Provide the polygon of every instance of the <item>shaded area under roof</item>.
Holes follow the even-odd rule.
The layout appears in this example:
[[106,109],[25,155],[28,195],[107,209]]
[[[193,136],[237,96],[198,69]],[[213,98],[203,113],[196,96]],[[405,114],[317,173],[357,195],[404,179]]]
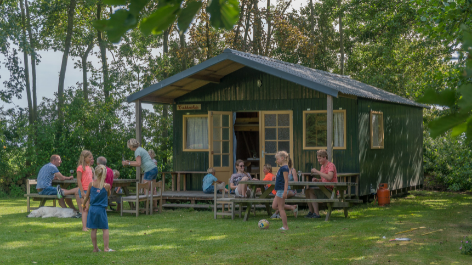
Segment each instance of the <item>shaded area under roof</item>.
[[209,83],[219,83],[223,77],[246,66],[257,70],[318,91],[338,98],[338,93],[346,94],[364,98],[425,108],[430,108],[424,105],[372,86],[363,83],[346,76],[331,73],[306,67],[296,64],[289,63],[267,57],[242,52],[230,49],[225,49],[223,53],[175,75],[160,82],[152,85],[127,97],[128,102],[139,100],[146,103],[173,103],[175,99],[204,86]]

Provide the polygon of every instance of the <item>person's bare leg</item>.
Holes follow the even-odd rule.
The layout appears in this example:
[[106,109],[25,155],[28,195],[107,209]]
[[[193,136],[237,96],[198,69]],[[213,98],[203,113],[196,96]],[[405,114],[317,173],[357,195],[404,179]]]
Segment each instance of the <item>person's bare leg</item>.
[[93,246],[93,252],[98,252],[99,250],[97,244],[97,229],[92,229],[91,233],[91,237]]
[[[238,186],[238,190],[240,194],[242,197],[246,197],[247,188],[247,184],[239,184]],[[243,181],[247,181],[248,179],[248,177],[244,177],[240,180]]]
[[[65,201],[65,202],[69,208],[73,209],[74,211],[78,211],[77,210],[74,205],[72,201],[72,199],[68,198],[63,200]],[[63,208],[65,208],[64,206]]]
[[279,197],[275,197],[272,204],[272,209],[276,210],[276,214],[278,211],[278,203],[277,198]]
[[[87,221],[88,211],[83,211],[82,216],[82,222],[83,228],[82,226],[82,231],[88,231],[87,227],[86,226]],[[89,206],[89,202],[87,202],[86,209],[89,209],[90,205]]]
[[104,247],[104,251],[107,252],[109,251],[109,231],[110,230],[106,229],[101,230],[103,231],[103,235]]
[[276,196],[276,200],[278,200],[277,205],[278,203],[279,214],[281,217],[283,223],[283,227],[287,230],[289,229],[288,226],[287,222],[287,218],[286,213],[284,207],[285,209],[285,199],[281,198]]
[[[319,216],[319,204],[317,202],[313,202],[314,213]],[[317,198],[315,194],[313,192],[313,198],[315,199]]]
[[[306,189],[305,191],[305,195],[307,199],[313,199],[314,193],[313,189]],[[314,213],[314,207],[315,207],[314,203],[312,203],[308,202],[307,204],[309,208],[309,212]]]
[[63,208],[67,208],[65,203],[64,202],[64,198],[60,198],[62,199],[58,199],[59,205]]

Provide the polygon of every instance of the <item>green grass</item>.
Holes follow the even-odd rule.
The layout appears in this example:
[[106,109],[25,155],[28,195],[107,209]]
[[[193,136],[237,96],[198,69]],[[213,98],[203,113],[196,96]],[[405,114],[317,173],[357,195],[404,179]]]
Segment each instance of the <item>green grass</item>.
[[[257,221],[268,217],[262,210],[245,222],[238,218],[234,220],[227,218],[214,220],[212,211],[166,210],[161,214],[136,217],[129,215],[122,217],[114,213],[108,214],[110,230],[110,247],[118,251],[111,253],[93,253],[89,232],[81,232],[80,219],[36,218],[26,218],[26,202],[24,198],[0,200],[0,264],[147,264],[154,263],[187,264],[202,263],[213,264],[217,263],[230,264],[238,263],[257,264],[421,264],[468,264],[472,257],[459,254],[460,241],[464,235],[471,235],[472,199],[470,194],[465,194],[417,191],[404,198],[393,199],[390,207],[380,208],[372,204],[365,204],[351,209],[349,218],[345,219],[341,211],[335,211],[329,223],[319,219],[294,218],[289,212],[289,231],[280,232],[281,221],[270,221],[270,229],[264,230],[257,229]],[[410,237],[410,242],[388,242],[395,237]],[[426,228],[398,235],[394,233],[422,226]],[[99,248],[103,249],[102,232],[98,231]],[[440,229],[444,230],[427,235],[422,234]]]

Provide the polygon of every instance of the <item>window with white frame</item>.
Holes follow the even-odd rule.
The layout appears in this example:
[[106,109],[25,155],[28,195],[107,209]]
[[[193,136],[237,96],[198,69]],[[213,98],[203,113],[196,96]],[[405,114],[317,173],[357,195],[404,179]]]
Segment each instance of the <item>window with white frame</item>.
[[183,151],[209,151],[208,136],[208,115],[183,115]]

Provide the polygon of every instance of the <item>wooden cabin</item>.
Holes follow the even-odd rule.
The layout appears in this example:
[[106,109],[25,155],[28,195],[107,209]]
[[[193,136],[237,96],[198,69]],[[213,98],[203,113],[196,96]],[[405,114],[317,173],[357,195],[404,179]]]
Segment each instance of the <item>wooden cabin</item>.
[[[320,168],[316,158],[317,149],[328,149],[329,158],[336,166],[338,173],[360,173],[359,188],[360,195],[370,194],[370,187],[376,188],[381,183],[388,183],[390,191],[420,186],[423,180],[423,110],[426,106],[344,76],[305,67],[262,56],[226,49],[223,53],[129,96],[126,101],[136,103],[137,117],[137,138],[141,139],[141,103],[170,104],[173,110],[173,159],[174,171],[205,171],[210,167],[215,168],[217,178],[226,182],[234,170],[235,159],[243,159],[246,163],[248,172],[263,174],[262,169],[263,164],[272,164],[274,174],[278,168],[275,162],[275,153],[280,150],[288,151],[297,170],[309,173],[312,167]],[[195,174],[183,183],[187,190],[201,190],[203,174]]]

